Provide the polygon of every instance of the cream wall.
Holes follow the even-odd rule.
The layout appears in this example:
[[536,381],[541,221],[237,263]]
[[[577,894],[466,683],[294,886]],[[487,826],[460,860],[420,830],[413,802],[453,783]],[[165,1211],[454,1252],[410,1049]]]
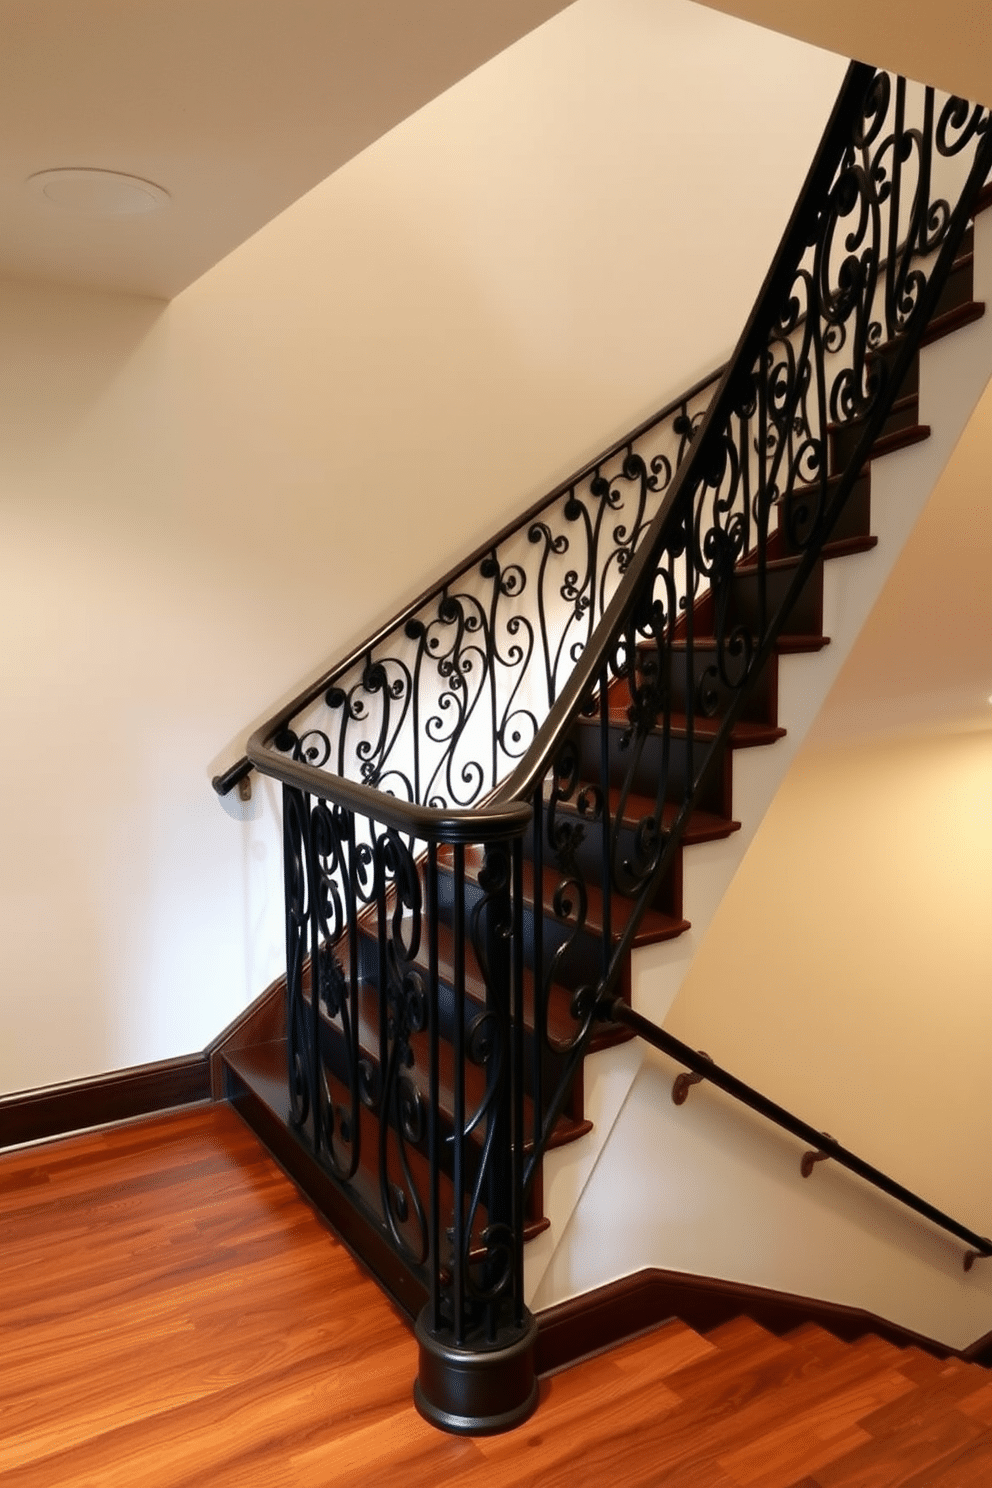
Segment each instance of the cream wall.
[[251,723],[322,662],[332,660],[479,539],[729,350],[770,257],[844,70],[841,61],[673,0],[582,0],[347,165],[169,305],[8,282],[0,286],[0,559],[2,743],[6,792],[0,944],[0,1091],[30,1087],[198,1049],[280,970],[278,812],[267,787],[246,808],[214,799],[208,777],[236,757]]
[[992,1152],[986,1102],[992,1016],[992,731],[806,749],[797,757],[719,910],[665,1024],[671,1031],[916,1191],[982,1234],[992,1233]]
[[[975,733],[859,742],[800,751],[711,924],[665,1027],[982,1235],[992,1232],[992,1168],[986,1098],[992,974],[988,929],[992,897],[992,730]],[[544,1270],[533,1280],[532,1305],[537,1309],[649,1266],[718,1277],[862,1308],[954,1347],[968,1347],[992,1330],[992,1272],[985,1262],[963,1269],[964,1245],[830,1162],[801,1178],[800,1161],[805,1145],[704,1083],[679,1107],[670,1098],[679,1065],[636,1042],[601,1056],[587,1109],[597,1127],[609,1125],[609,1144],[590,1172]],[[644,1153],[652,1153],[651,1182],[644,1183]]]

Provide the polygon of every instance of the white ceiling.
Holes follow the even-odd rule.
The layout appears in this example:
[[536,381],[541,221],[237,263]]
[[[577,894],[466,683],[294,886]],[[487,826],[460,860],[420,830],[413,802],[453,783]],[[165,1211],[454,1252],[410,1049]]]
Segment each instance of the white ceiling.
[[[454,0],[161,0],[0,0],[0,276],[46,279],[170,299],[348,159],[440,92],[566,6],[566,0],[507,0],[472,5]],[[107,220],[73,214],[48,204],[24,184],[33,173],[57,167],[109,168],[150,180],[170,192],[170,205],[147,215]]]
[[881,66],[976,101],[992,104],[992,20],[987,0],[908,0],[789,0],[697,0],[710,7],[838,53]]

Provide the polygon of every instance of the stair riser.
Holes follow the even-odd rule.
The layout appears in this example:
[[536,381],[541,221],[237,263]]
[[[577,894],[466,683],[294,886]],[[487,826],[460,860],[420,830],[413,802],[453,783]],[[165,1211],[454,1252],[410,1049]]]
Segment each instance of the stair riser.
[[[691,694],[695,716],[700,719],[721,719],[737,695],[737,688],[732,684],[738,679],[732,656],[724,659],[723,676],[716,648],[703,646],[693,648],[690,670],[690,656],[684,647],[674,648],[671,653],[669,686],[673,713],[685,715],[688,701],[686,679],[691,669]],[[745,721],[775,725],[777,712],[777,658],[773,657],[761,675],[746,702],[741,716]]]
[[[601,822],[584,822],[576,813],[559,807],[561,820],[583,826],[584,830],[575,853],[575,861],[587,884],[601,888],[603,880],[603,853]],[[676,866],[666,875],[651,903],[651,907],[675,918],[682,918],[680,875]],[[622,863],[633,858],[636,850],[636,826],[622,824],[618,834],[611,832],[611,842],[616,837],[612,861]],[[534,861],[534,829],[524,838],[524,851],[526,859]],[[545,843],[544,855],[546,862],[550,851]]]
[[974,226],[966,231],[959,248],[957,260],[940,295],[935,312],[935,318],[972,301],[974,292],[974,265],[972,256],[974,249]]
[[[728,598],[726,634],[739,626],[755,637],[762,629],[762,616],[760,582],[757,570],[743,569],[733,575]],[[797,597],[784,628],[789,634],[816,637],[822,633],[823,566],[820,559]],[[765,574],[766,595],[764,615],[765,625],[776,614],[794,579],[793,568],[768,568]]]
[[[853,421],[830,433],[830,471],[843,471],[850,462],[863,433],[864,425],[861,421]],[[884,423],[880,438],[904,433],[915,428],[919,421],[918,399],[915,394],[906,399],[904,406],[896,408]]]
[[[634,794],[654,799],[661,779],[665,781],[664,799],[679,806],[688,794],[690,765],[697,775],[711,753],[710,741],[698,738],[691,742],[685,737],[674,734],[669,737],[666,769],[665,742],[660,733],[652,732],[641,740],[633,739],[624,746],[625,727],[611,722],[609,729],[609,759],[612,786],[621,787],[629,780]],[[699,809],[729,818],[733,814],[730,790],[730,774],[725,757],[726,751],[722,750],[708,773],[704,789],[697,802]],[[584,779],[597,778],[599,773],[600,739],[598,724],[581,727],[578,737],[581,767]]]
[[[800,491],[790,496],[785,508],[780,510],[779,525],[773,539],[773,556],[782,557],[795,555],[802,550],[794,539],[793,533],[802,541],[809,531],[811,519],[815,513],[816,493],[808,495]],[[868,537],[871,533],[870,472],[866,469],[861,472],[832,531],[831,542]]]

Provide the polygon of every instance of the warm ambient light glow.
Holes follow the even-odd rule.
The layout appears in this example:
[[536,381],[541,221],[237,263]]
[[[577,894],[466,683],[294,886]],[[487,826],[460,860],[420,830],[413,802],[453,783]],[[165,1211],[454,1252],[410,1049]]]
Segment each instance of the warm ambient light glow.
[[169,192],[149,181],[115,171],[93,168],[58,168],[39,172],[28,178],[27,185],[48,204],[78,215],[107,218],[140,215],[160,209],[170,201]]

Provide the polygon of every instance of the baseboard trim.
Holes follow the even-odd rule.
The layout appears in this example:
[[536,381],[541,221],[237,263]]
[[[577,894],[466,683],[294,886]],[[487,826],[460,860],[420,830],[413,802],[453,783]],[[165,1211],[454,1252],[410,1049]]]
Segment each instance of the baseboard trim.
[[992,1333],[961,1351],[881,1318],[865,1310],[718,1279],[656,1269],[646,1269],[538,1313],[537,1368],[541,1375],[556,1371],[619,1344],[676,1317],[702,1333],[744,1313],[774,1334],[783,1334],[807,1322],[817,1323],[847,1342],[872,1332],[900,1347],[914,1345],[940,1357],[957,1357],[992,1366]]
[[111,1072],[58,1085],[0,1096],[0,1149],[34,1141],[59,1138],[84,1129],[105,1125],[211,1099],[209,1056],[204,1052]]
[[242,1048],[280,1036],[285,1017],[285,975],[273,982],[201,1052],[49,1086],[0,1096],[0,1150],[34,1141],[53,1140],[86,1129],[132,1119],[199,1102],[224,1099],[222,1057],[224,1050]]
[[961,1351],[961,1356],[968,1361],[980,1364],[986,1368],[992,1368],[992,1332],[986,1334]]

